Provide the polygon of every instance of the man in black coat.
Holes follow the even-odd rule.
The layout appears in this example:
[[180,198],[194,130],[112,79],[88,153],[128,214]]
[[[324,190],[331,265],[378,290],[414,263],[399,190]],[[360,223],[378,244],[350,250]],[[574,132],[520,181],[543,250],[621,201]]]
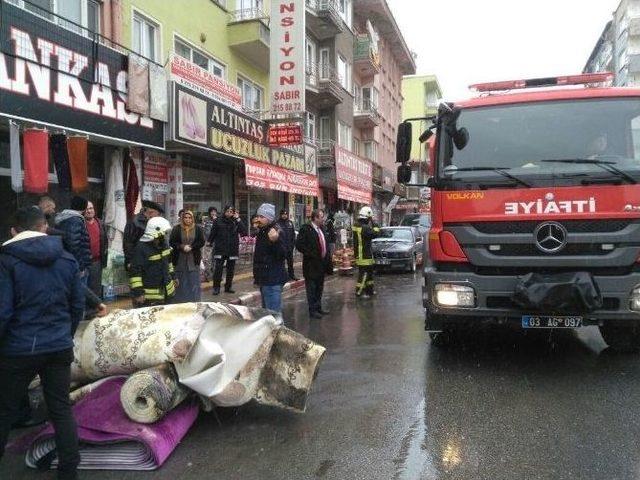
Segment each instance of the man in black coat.
[[56,454],[59,462],[57,479],[76,479],[79,460],[77,430],[69,399],[71,364],[73,360],[73,336],[82,317],[85,306],[83,286],[76,259],[64,250],[61,237],[45,235],[47,225],[43,212],[35,207],[25,207],[18,210],[12,231],[13,239],[4,243],[0,255],[0,386],[0,459],[3,456],[10,429],[21,414],[28,386],[35,376],[39,375],[44,392],[45,400],[55,432]]
[[232,288],[236,260],[239,258],[239,235],[246,236],[247,230],[233,206],[226,206],[222,217],[218,217],[213,223],[208,240],[209,244],[214,245],[213,258],[214,267],[213,282],[213,295],[219,295],[223,269],[226,262],[226,271],[225,292],[230,293],[235,293]]
[[89,234],[85,222],[84,213],[88,205],[88,200],[79,196],[74,196],[71,200],[70,208],[64,210],[56,216],[56,228],[62,232],[63,246],[77,261],[84,284],[88,284],[89,269],[91,268],[92,259]]
[[295,277],[294,268],[294,264],[293,257],[296,238],[295,228],[293,222],[290,220],[288,211],[283,208],[280,212],[280,217],[277,224],[281,229],[284,235],[283,241],[284,240],[287,250],[287,262],[289,279],[294,281],[299,280]]
[[321,302],[324,286],[324,280],[330,264],[329,259],[329,255],[328,244],[322,228],[324,221],[324,212],[321,210],[313,210],[311,217],[311,222],[301,227],[296,243],[296,248],[303,254],[303,273],[305,281],[309,312],[310,318],[317,319],[330,312],[322,310]]

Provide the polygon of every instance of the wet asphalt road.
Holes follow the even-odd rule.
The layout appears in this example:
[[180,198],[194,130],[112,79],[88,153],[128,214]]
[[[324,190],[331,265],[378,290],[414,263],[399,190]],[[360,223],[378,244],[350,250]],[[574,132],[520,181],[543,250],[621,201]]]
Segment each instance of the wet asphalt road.
[[[202,414],[196,424],[162,469],[154,473],[86,472],[83,479],[236,479],[240,480],[321,479],[640,479],[640,356],[616,356],[609,353],[596,328],[589,327],[577,333],[570,331],[525,333],[514,330],[486,330],[475,332],[447,351],[431,347],[423,328],[423,313],[420,302],[420,279],[411,275],[385,275],[378,278],[378,298],[356,304],[353,297],[354,279],[337,278],[327,286],[326,307],[332,310],[330,318],[309,322],[303,293],[287,300],[285,315],[288,325],[328,347],[306,414],[299,415],[256,405],[218,411],[218,416]],[[0,466],[0,478],[54,478],[26,469],[19,458],[11,456]]]

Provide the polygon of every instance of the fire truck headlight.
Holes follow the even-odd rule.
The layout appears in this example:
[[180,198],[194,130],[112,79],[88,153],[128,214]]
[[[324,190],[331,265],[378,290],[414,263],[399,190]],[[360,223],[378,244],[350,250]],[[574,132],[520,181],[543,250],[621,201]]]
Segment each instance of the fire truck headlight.
[[630,296],[630,309],[634,311],[640,311],[640,286],[638,286],[633,289]]
[[440,283],[435,285],[435,291],[434,300],[437,305],[443,307],[455,307],[472,308],[476,306],[475,290],[471,287],[457,284],[452,284]]

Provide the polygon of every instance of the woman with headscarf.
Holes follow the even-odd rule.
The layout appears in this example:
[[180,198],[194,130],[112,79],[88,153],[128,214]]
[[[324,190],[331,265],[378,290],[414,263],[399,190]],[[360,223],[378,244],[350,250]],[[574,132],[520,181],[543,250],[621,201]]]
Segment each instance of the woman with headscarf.
[[205,238],[203,228],[196,224],[193,212],[189,210],[185,210],[182,215],[181,222],[173,228],[170,237],[170,244],[172,248],[173,262],[178,283],[174,303],[199,302],[201,298],[200,265],[202,257],[202,249],[205,243]]

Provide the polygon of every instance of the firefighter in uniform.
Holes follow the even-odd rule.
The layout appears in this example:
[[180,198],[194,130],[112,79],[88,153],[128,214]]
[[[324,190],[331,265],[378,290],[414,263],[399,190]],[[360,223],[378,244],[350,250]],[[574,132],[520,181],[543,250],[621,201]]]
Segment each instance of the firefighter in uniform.
[[358,270],[358,280],[356,286],[356,296],[367,298],[372,295],[375,295],[374,284],[374,270],[375,266],[372,251],[372,240],[379,235],[380,228],[372,222],[373,212],[369,206],[360,208],[358,222],[353,228],[353,237],[354,253]]
[[134,306],[138,307],[168,304],[175,293],[176,285],[171,253],[172,249],[168,246],[167,239],[168,232],[172,229],[170,223],[162,217],[154,217],[148,221],[143,235],[136,245],[132,257],[129,271],[130,283]]

